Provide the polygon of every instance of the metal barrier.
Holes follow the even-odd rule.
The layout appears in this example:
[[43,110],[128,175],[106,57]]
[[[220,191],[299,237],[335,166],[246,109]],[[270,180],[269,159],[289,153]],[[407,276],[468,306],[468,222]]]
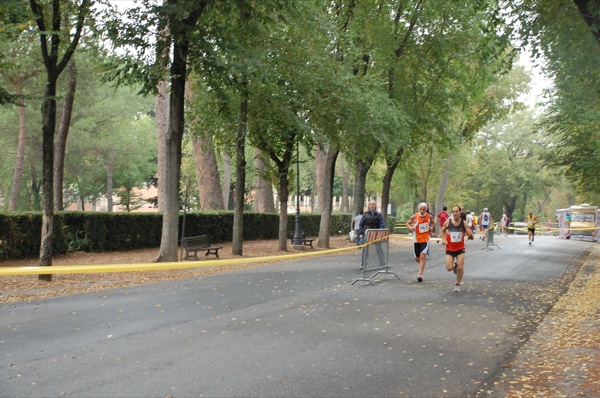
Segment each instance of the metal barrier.
[[490,228],[487,230],[486,245],[482,250],[494,250],[490,247],[492,246],[496,246],[499,250],[500,248],[498,245],[494,244],[494,238],[495,232],[494,228]]
[[354,280],[351,284],[353,285],[359,281],[365,281],[375,285],[373,278],[379,274],[393,274],[396,278],[400,279],[397,274],[389,270],[389,229],[367,229],[365,232],[365,242],[362,248],[362,268],[363,276]]
[[513,235],[523,234],[527,235],[527,223],[525,222],[512,222],[510,227],[508,228],[513,230]]

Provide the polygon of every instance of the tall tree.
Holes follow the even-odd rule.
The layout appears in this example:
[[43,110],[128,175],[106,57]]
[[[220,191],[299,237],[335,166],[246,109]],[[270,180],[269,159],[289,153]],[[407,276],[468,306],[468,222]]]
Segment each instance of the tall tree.
[[[188,66],[193,60],[188,59],[193,45],[192,40],[199,27],[199,22],[213,4],[212,0],[191,1],[181,0],[166,0],[164,4],[155,5],[152,1],[141,1],[140,6],[133,7],[126,12],[128,20],[113,19],[109,21],[107,30],[116,46],[122,47],[128,52],[133,45],[137,53],[135,57],[125,56],[111,65],[110,78],[123,82],[135,81],[145,83],[145,92],[154,92],[163,76],[164,67],[168,62],[169,97],[168,125],[164,139],[166,150],[164,165],[160,167],[164,174],[163,179],[159,183],[164,191],[164,199],[161,208],[163,212],[163,219],[160,249],[155,262],[176,261],[178,256],[179,200],[180,174],[183,136],[185,121],[184,109],[185,105],[185,88],[188,72]],[[163,53],[155,48],[150,36],[155,37],[156,31],[167,32],[158,43],[165,48],[170,48],[171,52],[168,61],[163,57],[158,58],[158,65],[146,59]]]
[[[287,200],[288,171],[296,143],[295,136],[309,137],[306,119],[307,99],[314,90],[313,62],[318,62],[312,55],[312,41],[316,36],[323,40],[321,36],[302,30],[304,20],[312,20],[313,13],[304,11],[309,7],[316,12],[314,3],[307,1],[296,2],[291,6],[280,0],[240,5],[235,13],[227,11],[226,7],[219,8],[223,14],[223,26],[216,24],[210,27],[211,37],[215,37],[215,62],[206,64],[203,71],[207,77],[211,91],[219,93],[228,105],[219,108],[228,110],[224,114],[237,115],[238,125],[235,130],[236,134],[232,141],[236,150],[236,173],[233,254],[241,254],[242,247],[241,243],[243,224],[245,165],[245,150],[246,138],[270,157],[277,174],[280,201]],[[287,243],[287,218],[282,212],[287,211],[287,205],[281,201],[280,209],[279,244],[284,251]],[[298,74],[298,65],[308,65]],[[231,26],[243,27],[231,30]],[[233,103],[238,104],[234,112]],[[320,45],[316,51],[324,48]]]
[[[65,34],[62,13],[66,7],[63,0],[53,0],[47,5],[36,0],[29,0],[30,8],[39,32],[41,53],[46,72],[46,86],[42,108],[43,163],[42,180],[42,227],[39,265],[44,266],[52,266],[52,254],[54,209],[53,200],[54,188],[53,177],[54,155],[54,141],[56,125],[56,90],[58,78],[73,55],[81,37],[85,19],[90,16],[90,10],[91,0],[83,0],[76,6],[74,15],[76,22],[65,27],[72,31],[71,39],[65,46],[61,46]],[[39,280],[52,281],[52,275],[40,275]]]
[[23,170],[25,158],[25,153],[27,133],[25,111],[25,102],[23,96],[23,85],[25,78],[21,77],[14,81],[15,87],[15,93],[17,96],[17,100],[19,116],[19,133],[16,163],[13,176],[13,181],[9,201],[9,211],[16,211],[18,206],[18,200],[22,177],[23,177]]
[[222,192],[222,188],[220,182],[217,160],[211,135],[206,130],[200,135],[196,134],[193,138],[194,157],[196,161],[197,171],[197,180],[200,197],[200,210],[223,210],[224,208]]
[[[27,30],[29,17],[26,4],[20,0],[4,0],[0,5],[0,43],[17,43],[21,38],[23,31]],[[14,104],[17,97],[8,89],[0,85],[0,105],[11,103]],[[0,69],[2,69],[7,59],[10,61],[14,56],[6,53],[6,49],[0,47]]]
[[163,204],[165,201],[166,191],[165,189],[166,185],[159,182],[166,181],[167,177],[166,171],[167,157],[167,142],[169,119],[169,90],[168,71],[169,59],[170,37],[169,32],[164,19],[160,19],[157,31],[156,40],[156,63],[159,75],[160,76],[156,85],[155,108],[158,141],[157,148],[157,170],[158,186],[157,203],[159,211],[164,211]]
[[465,188],[471,197],[465,202],[472,209],[480,209],[487,206],[492,213],[498,215],[504,212],[512,219],[514,210],[519,209],[519,213],[513,216],[523,220],[531,203],[537,200],[546,198],[550,193],[554,178],[541,161],[541,157],[548,147],[548,141],[543,131],[535,129],[535,119],[528,110],[520,110],[509,114],[504,118],[488,124],[480,131],[475,139],[476,168],[471,168]]
[[25,164],[25,153],[27,141],[26,106],[26,98],[28,97],[25,93],[25,85],[28,80],[40,73],[40,71],[32,70],[24,70],[20,67],[16,67],[9,71],[0,71],[0,76],[14,88],[13,95],[15,95],[18,112],[18,141],[16,163],[13,174],[12,185],[10,193],[8,210],[12,211],[16,211],[18,207],[18,201]]
[[255,178],[255,211],[262,213],[274,213],[275,209],[272,185],[270,175],[268,161],[261,150],[257,148],[255,151],[255,171],[256,169]]
[[[97,81],[98,67],[83,59],[79,63],[81,71],[78,106],[75,105],[69,141],[67,144],[65,162],[65,187],[68,192],[87,201],[92,201],[106,196],[108,204],[107,210],[112,211],[111,201],[115,190],[142,186],[155,172],[155,165],[149,162],[156,158],[156,148],[151,146],[156,140],[150,125],[155,120],[149,115],[152,110],[152,99],[138,95],[134,87],[123,87],[115,88]],[[66,206],[72,203],[67,199]]]
[[350,207],[349,203],[350,191],[350,174],[345,160],[341,154],[340,171],[342,178],[342,196],[340,206],[340,210],[343,214],[349,212]]
[[38,80],[43,71],[39,50],[36,51],[37,36],[30,27],[29,29],[17,29],[11,34],[3,32],[2,36],[10,40],[0,42],[0,54],[5,54],[7,59],[0,63],[0,80],[9,88],[11,97],[18,109],[18,141],[15,166],[14,168],[8,208],[12,212],[19,208],[19,198],[24,174],[27,139],[27,118],[26,107],[34,104],[31,91],[37,92],[39,88]]
[[179,194],[181,157],[184,126],[185,82],[186,84],[188,56],[193,33],[201,17],[211,2],[207,0],[190,2],[179,0],[169,0],[166,7],[169,32],[172,39],[172,52],[170,70],[169,127],[166,138],[167,149],[166,170],[166,180],[159,183],[165,184],[165,203],[163,209],[163,220],[160,249],[156,261],[177,261],[179,214]]
[[520,37],[533,48],[533,53],[544,67],[544,71],[553,82],[553,87],[548,97],[548,116],[544,124],[554,143],[553,150],[545,155],[548,166],[562,166],[569,179],[574,182],[578,189],[580,200],[600,198],[600,176],[596,171],[600,158],[600,141],[596,127],[600,118],[599,106],[600,102],[600,94],[597,88],[600,71],[600,51],[597,22],[600,15],[600,4],[593,0],[572,2],[568,0],[530,0],[515,8],[515,12],[520,21]]
[[[224,209],[222,190],[219,173],[216,154],[212,136],[207,129],[203,129],[199,122],[199,116],[194,116],[189,124],[192,136],[193,152],[196,163],[196,171],[198,188],[200,199],[200,210],[220,210]],[[186,98],[188,102],[192,101],[194,97],[193,84],[189,84],[186,88]]]
[[600,44],[600,3],[596,0],[573,0],[585,22],[588,26],[590,30],[595,38],[598,44]]
[[55,157],[53,175],[54,173],[54,210],[63,210],[64,206],[63,199],[63,191],[64,171],[65,155],[67,139],[70,126],[74,103],[77,83],[77,67],[74,59],[71,59],[67,65],[67,89],[64,100],[62,110],[62,115],[60,120],[57,139],[55,145]]

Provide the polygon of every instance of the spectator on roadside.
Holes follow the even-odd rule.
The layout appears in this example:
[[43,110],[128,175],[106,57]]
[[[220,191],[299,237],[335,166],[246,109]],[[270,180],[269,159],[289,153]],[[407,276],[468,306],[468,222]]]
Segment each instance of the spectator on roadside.
[[[385,222],[383,214],[376,209],[376,203],[374,200],[370,200],[368,204],[368,210],[364,212],[361,220],[359,224],[359,244],[365,243],[366,237],[366,229],[381,229],[385,228]],[[382,242],[376,242],[375,245],[381,267],[385,267],[384,251],[383,253]],[[368,254],[369,246],[363,248],[361,260],[361,269],[366,266],[365,261],[365,255]]]

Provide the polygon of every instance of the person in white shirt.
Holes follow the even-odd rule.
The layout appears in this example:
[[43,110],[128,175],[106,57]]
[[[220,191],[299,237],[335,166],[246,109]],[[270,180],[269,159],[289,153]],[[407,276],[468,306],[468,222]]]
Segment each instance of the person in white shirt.
[[354,218],[352,222],[352,229],[354,232],[354,240],[357,245],[359,245],[360,240],[359,235],[360,223],[362,219],[364,211],[360,209],[360,213],[355,217]]
[[481,237],[484,242],[487,237],[488,231],[490,227],[492,224],[492,218],[490,213],[489,212],[487,206],[480,215],[479,218],[480,229],[481,233]]
[[472,231],[473,225],[473,217],[472,212],[471,212],[467,210],[466,213],[466,221],[468,226]]

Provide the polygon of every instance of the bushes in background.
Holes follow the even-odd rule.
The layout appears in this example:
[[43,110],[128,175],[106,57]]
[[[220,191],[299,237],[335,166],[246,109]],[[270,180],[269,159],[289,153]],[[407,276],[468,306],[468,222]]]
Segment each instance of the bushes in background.
[[[155,247],[160,247],[162,223],[162,213],[56,212],[54,216],[54,229],[53,254],[58,255],[73,251],[97,252]],[[39,257],[42,218],[40,212],[10,213],[0,213],[0,259],[19,259]],[[186,213],[184,236],[194,236],[208,233],[212,235],[214,243],[231,241],[233,225],[233,211],[214,211]],[[279,214],[244,213],[243,240],[268,239],[278,239]],[[331,220],[331,234],[347,234],[350,228],[352,218],[350,214],[333,214]],[[319,229],[320,214],[301,214],[301,226],[306,236],[317,237]],[[294,231],[295,223],[295,214],[288,214],[288,231]],[[184,217],[182,213],[180,217],[180,235],[183,225]],[[391,220],[387,220],[386,225],[395,225]]]

